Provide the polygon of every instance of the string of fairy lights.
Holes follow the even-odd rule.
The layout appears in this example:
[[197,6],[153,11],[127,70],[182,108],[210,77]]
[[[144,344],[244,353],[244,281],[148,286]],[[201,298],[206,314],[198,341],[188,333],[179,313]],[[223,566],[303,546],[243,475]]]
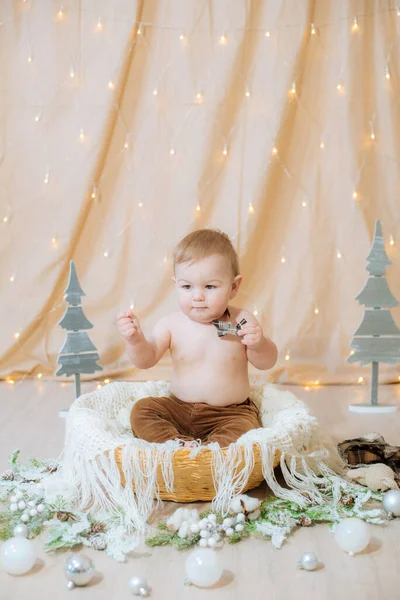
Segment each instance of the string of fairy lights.
[[[86,9],[71,7],[61,4],[55,10],[54,19],[60,26],[67,23],[73,9],[78,10],[92,19],[94,35],[103,35],[109,23],[116,22],[123,22],[131,26],[133,34],[133,44],[146,41],[146,30],[151,29],[169,30],[171,34],[176,36],[184,53],[190,43],[192,34],[174,27],[161,26],[120,17],[95,15]],[[300,192],[300,206],[305,209],[312,203],[312,196],[300,182],[296,180],[283,160],[277,143],[271,142],[270,159],[276,161],[287,177],[295,183]],[[372,17],[370,13],[347,17],[339,17],[345,23],[350,35],[361,35],[363,30],[362,23],[365,17]],[[392,85],[391,55],[396,45],[395,39],[387,51],[384,70],[382,74],[382,83],[386,82],[386,89],[394,92]],[[128,156],[132,143],[132,132],[127,128],[120,107],[115,103],[115,110],[125,130],[125,140],[119,152]],[[231,28],[216,35],[215,44],[223,48],[231,43],[236,31],[243,32],[240,28]],[[312,23],[306,26],[306,33],[311,39],[320,40],[322,30],[332,25],[332,21],[328,23]],[[279,28],[259,28],[247,28],[251,32],[264,37],[267,45],[279,32]],[[207,95],[203,88],[194,91],[192,105],[188,111],[196,110],[207,102]],[[302,103],[297,81],[293,80],[288,92],[288,101],[296,102],[303,110],[307,110]],[[369,129],[365,134],[372,148],[379,136],[376,130],[376,114],[372,114],[369,123]],[[71,62],[64,83],[68,80],[79,88],[80,82],[76,62]],[[0,220],[6,226],[11,225],[17,209],[7,204]],[[228,139],[221,134],[220,154],[222,163],[229,159],[230,149]],[[98,201],[101,191],[102,175],[93,184],[89,195],[92,201]],[[342,76],[337,79],[336,92],[339,97],[346,97],[346,85]],[[172,161],[180,153],[177,137],[169,146],[168,153]],[[108,78],[106,85],[111,94],[118,88],[118,78],[115,74]],[[88,140],[88,130],[82,125],[77,136],[77,143],[86,144]],[[357,181],[350,193],[355,203],[362,202],[362,196]],[[46,106],[42,106],[34,113],[34,123],[39,124],[45,118]],[[53,175],[50,166],[46,164],[43,177],[43,186],[48,186]],[[400,19],[400,5],[398,6],[376,11],[375,15],[393,12]],[[250,83],[246,81],[243,85],[243,96],[250,101],[253,96]],[[156,102],[164,92],[161,85],[153,86],[151,94]],[[24,10],[34,10],[35,4],[33,0],[19,0]],[[26,57],[27,63],[32,66],[36,61],[32,41],[30,50]],[[60,237],[55,233],[51,239],[51,248],[55,251],[59,249]],[[250,200],[247,206],[249,219],[257,215],[257,209]],[[109,259],[113,254],[111,242],[102,252],[103,259]],[[321,135],[319,145],[320,152],[324,152],[329,142],[326,137]],[[202,214],[201,198],[197,198],[193,216]],[[6,27],[8,23],[13,23],[13,17],[5,18],[0,15],[0,28]],[[14,339],[23,354],[23,345],[19,343],[22,328],[14,333]],[[114,236],[116,240],[130,227],[132,219]],[[16,270],[9,275],[9,282],[14,285],[18,279]],[[282,252],[280,262],[283,267],[291,258]],[[291,353],[288,347],[284,352],[284,361],[291,361]],[[65,303],[61,301],[47,313],[58,311]],[[389,232],[389,246],[395,246],[394,233]],[[169,266],[169,258],[165,255],[159,266]],[[258,317],[263,312],[253,305],[253,314]],[[338,260],[343,258],[342,250],[338,248],[335,255]],[[320,309],[316,304],[313,309],[314,316],[320,315]],[[110,379],[106,378],[101,382],[96,380],[98,386],[109,383]],[[317,379],[304,389],[322,384]],[[137,209],[145,208],[145,202],[138,200]],[[230,237],[235,244],[240,232]],[[39,381],[44,375],[39,371],[36,376]],[[134,309],[135,304],[132,298],[129,308]],[[357,383],[364,383],[364,377],[359,377]],[[16,381],[9,377],[7,381],[12,385]],[[304,23],[299,23],[298,27],[304,28]],[[37,321],[41,320],[45,315],[41,314]],[[240,292],[246,295],[245,289]],[[125,52],[131,51],[129,46]]]

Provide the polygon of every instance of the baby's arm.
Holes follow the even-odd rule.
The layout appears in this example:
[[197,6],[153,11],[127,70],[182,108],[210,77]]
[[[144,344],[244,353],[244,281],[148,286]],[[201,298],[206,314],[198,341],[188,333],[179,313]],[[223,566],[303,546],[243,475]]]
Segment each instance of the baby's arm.
[[277,347],[273,341],[263,335],[262,329],[256,318],[250,313],[246,311],[241,311],[240,316],[246,319],[247,323],[243,325],[238,334],[241,338],[242,343],[246,346],[246,352],[249,362],[258,369],[265,370],[272,368],[276,363],[278,355]]
[[131,312],[122,314],[117,317],[118,327],[125,340],[128,355],[135,367],[143,369],[147,369],[152,367],[157,364],[166,351],[170,346],[171,336],[168,317],[162,318],[155,326],[151,335],[147,341],[142,331],[137,317]]

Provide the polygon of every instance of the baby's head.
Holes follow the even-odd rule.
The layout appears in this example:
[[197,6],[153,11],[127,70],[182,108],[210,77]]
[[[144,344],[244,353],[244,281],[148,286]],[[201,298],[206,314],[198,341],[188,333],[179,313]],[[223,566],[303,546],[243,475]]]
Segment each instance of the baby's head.
[[183,313],[193,320],[202,323],[208,323],[221,317],[224,313],[230,300],[235,297],[243,277],[239,274],[239,264],[238,257],[228,236],[219,230],[207,229],[201,229],[191,233],[181,240],[175,248],[173,260],[174,274],[173,279],[177,288],[180,307]]

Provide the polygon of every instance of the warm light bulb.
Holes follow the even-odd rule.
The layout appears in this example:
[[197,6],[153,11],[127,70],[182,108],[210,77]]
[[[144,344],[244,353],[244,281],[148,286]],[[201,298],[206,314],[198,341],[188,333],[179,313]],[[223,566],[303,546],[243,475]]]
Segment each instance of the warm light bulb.
[[74,78],[75,76],[75,72],[73,67],[71,65],[70,70],[70,78]]
[[285,355],[285,360],[288,361],[290,360],[290,356],[289,353]]
[[390,71],[388,66],[386,66],[385,76],[388,81],[390,78]]
[[153,95],[156,96],[158,95],[158,91],[155,87],[155,89],[153,89]]
[[226,145],[225,144],[223,151],[223,155],[226,156],[227,156],[228,152],[228,149]]
[[201,93],[200,92],[196,94],[196,100],[199,104],[200,103],[203,101],[203,97]]
[[143,203],[141,202],[139,202],[138,205],[140,208],[143,207]]
[[339,260],[342,256],[343,255],[339,252],[337,252],[337,257]]
[[14,282],[15,280],[15,276],[11,276],[10,278],[10,282]]
[[354,355],[355,353],[355,351],[353,350],[350,351],[350,356]]
[[270,31],[266,31],[265,33],[265,37],[269,38],[271,34],[270,35]]
[[391,246],[393,246],[395,242],[394,243],[394,239],[392,235],[390,235],[389,242]]
[[96,187],[94,187],[91,195],[91,198],[94,199],[96,198]]
[[321,149],[324,149],[324,143],[325,142],[321,141],[320,146]]
[[320,383],[320,380],[315,380],[314,384],[317,385],[321,384]]
[[49,183],[50,174],[48,173],[47,172],[44,179],[44,183],[47,184]]
[[183,41],[187,38],[186,37],[182,32],[180,35],[180,40]]
[[101,18],[102,17],[99,17],[97,23],[97,29],[100,31],[104,30],[103,29],[103,24]]
[[40,113],[38,113],[35,117],[35,122],[39,122],[40,118]]
[[64,14],[64,10],[62,6],[61,6],[57,14],[57,16],[60,20],[61,19],[63,18],[65,13]]
[[316,33],[316,29],[314,24],[311,24],[311,35],[315,35]]
[[52,243],[53,247],[57,247],[57,238],[53,237],[51,241],[52,241]]
[[370,139],[373,140],[375,140],[375,133],[372,131],[370,135]]
[[175,155],[175,150],[176,149],[172,148],[170,150],[170,155]]
[[275,147],[273,147],[272,152],[272,154],[276,155],[278,152],[277,148]]
[[201,209],[200,205],[197,205],[196,210],[197,211],[199,212]]
[[352,31],[354,32],[358,30],[358,22],[356,17],[355,16],[353,20]]
[[307,206],[307,202],[305,201],[302,202],[302,207],[306,207]]
[[307,391],[311,390],[310,389],[310,387],[309,386],[305,386],[304,390],[305,389]]
[[281,257],[281,263],[286,263],[286,258],[285,257]]
[[141,26],[139,26],[137,32],[138,35],[142,35],[142,31]]
[[254,212],[254,208],[251,202],[249,203],[248,212],[251,214],[255,213]]
[[352,195],[353,199],[358,199],[358,192],[356,191],[354,191]]
[[27,60],[28,60],[29,63],[32,63],[33,59],[32,55],[29,55]]
[[108,251],[105,251],[103,254],[104,258],[108,258],[109,254]]
[[221,35],[223,36],[220,36],[219,41],[220,44],[225,45],[227,43],[227,39],[225,35]]
[[246,97],[250,97],[250,92],[248,88],[246,88],[245,95]]
[[163,260],[164,264],[166,264],[168,259],[167,259],[166,255]]
[[258,311],[256,308],[253,312],[253,315],[256,316],[258,315]]
[[115,85],[113,81],[111,79],[108,83],[108,88],[111,89],[115,89]]
[[101,384],[97,384],[96,389],[101,389],[102,388]]
[[43,376],[42,373],[38,373],[37,375],[37,379],[39,379],[39,381],[42,377]]
[[319,309],[317,308],[315,308],[314,311],[315,314],[319,314]]
[[17,339],[20,337],[20,333],[18,332],[17,331],[14,335],[14,338]]
[[133,310],[134,310],[134,303],[131,303],[130,305],[130,309]]
[[6,223],[8,222],[8,218],[6,215],[3,219],[3,222]]
[[292,84],[291,90],[291,94],[294,95],[296,94],[296,85],[294,81]]
[[81,127],[80,132],[80,141],[83,142],[84,142],[86,138],[85,139],[85,134],[83,129]]
[[128,142],[125,142],[124,144],[124,148],[127,149],[129,148],[129,146]]
[[362,383],[364,380],[362,376],[361,375],[358,379],[358,383]]
[[400,5],[397,9],[397,16],[399,16],[400,18]]
[[110,383],[110,381],[107,377],[107,379],[104,379],[104,383],[106,384]]
[[7,382],[12,385],[15,383],[13,379],[7,379]]
[[336,87],[338,91],[340,91],[344,88],[342,88],[342,84],[340,83],[338,83]]

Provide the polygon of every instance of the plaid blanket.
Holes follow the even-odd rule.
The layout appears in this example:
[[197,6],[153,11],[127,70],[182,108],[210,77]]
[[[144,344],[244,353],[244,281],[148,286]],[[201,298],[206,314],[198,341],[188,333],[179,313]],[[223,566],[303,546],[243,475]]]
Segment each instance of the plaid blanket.
[[400,447],[393,446],[387,443],[379,433],[372,432],[357,438],[343,441],[338,444],[338,450],[341,456],[350,468],[363,466],[375,463],[383,463],[391,467],[395,474],[395,480],[400,486]]

